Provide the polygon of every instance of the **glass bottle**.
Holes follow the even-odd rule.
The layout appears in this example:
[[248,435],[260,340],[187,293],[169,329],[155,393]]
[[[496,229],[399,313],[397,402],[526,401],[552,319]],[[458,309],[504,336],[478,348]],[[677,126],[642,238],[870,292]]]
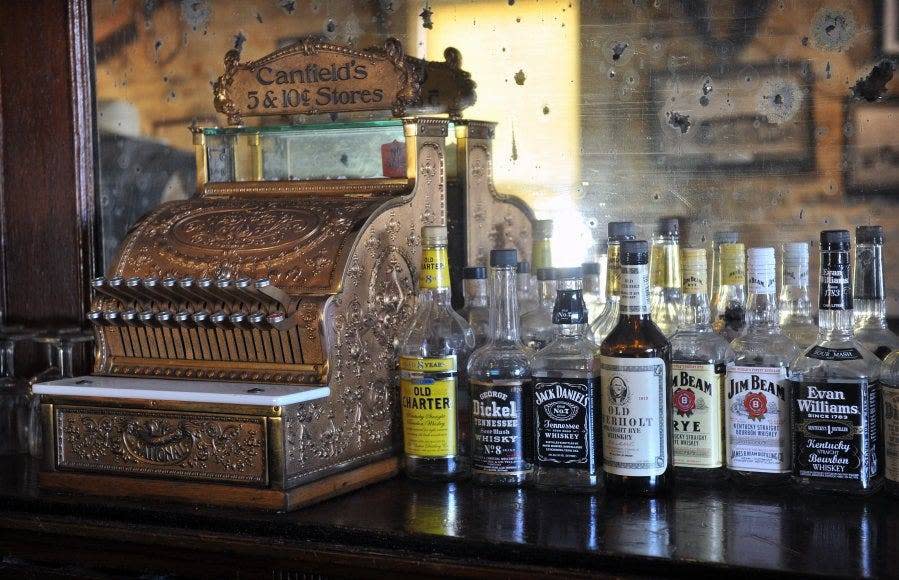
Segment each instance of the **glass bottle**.
[[732,231],[716,231],[713,235],[713,240],[709,267],[710,265],[710,291],[709,296],[713,299],[717,296],[720,283],[720,271],[721,267],[720,258],[720,246],[726,243],[739,243],[739,236],[738,232]]
[[818,335],[818,328],[812,315],[812,308],[809,292],[809,244],[805,242],[783,243],[782,250],[782,277],[780,299],[780,322],[783,332],[792,339],[802,348],[806,348],[814,344]]
[[602,311],[606,300],[605,287],[602,280],[601,264],[598,262],[588,262],[582,264],[583,280],[583,298],[588,310],[589,323],[595,321]]
[[447,244],[447,228],[442,226],[423,226],[422,231],[422,260],[415,314],[408,332],[403,339],[400,348],[400,385],[404,448],[404,468],[410,478],[425,480],[439,480],[456,479],[468,475],[469,463],[465,447],[466,423],[468,410],[465,365],[476,340],[467,321],[452,309]]
[[651,319],[649,301],[648,242],[641,240],[621,241],[620,263],[621,291],[619,321],[601,344],[601,395],[603,415],[603,466],[609,491],[627,494],[655,495],[669,488],[672,477],[672,424],[669,417],[671,344]]
[[463,271],[463,285],[464,307],[458,312],[470,325],[475,337],[475,346],[479,347],[486,341],[488,326],[488,296],[487,291],[486,268],[482,267],[465,267]]
[[856,226],[856,258],[854,274],[854,315],[855,337],[869,350],[882,359],[894,350],[899,349],[899,337],[887,328],[886,319],[883,268],[883,226]]
[[534,470],[531,481],[537,487],[549,490],[596,491],[601,487],[600,448],[597,439],[601,422],[600,402],[596,392],[599,382],[599,370],[598,349],[589,334],[588,311],[582,295],[582,268],[556,268],[557,292],[552,317],[555,328],[553,340],[535,356],[532,364],[533,404]]
[[672,377],[673,459],[675,474],[679,479],[698,481],[720,480],[726,475],[724,459],[724,379],[727,365],[733,363],[735,356],[728,342],[713,331],[707,288],[708,269],[705,249],[685,248],[682,253],[683,292],[678,331],[671,337],[672,359]]
[[18,425],[18,410],[23,404],[21,393],[14,375],[14,342],[3,338],[0,342],[0,455],[10,455],[20,453],[22,450],[19,444]]
[[531,260],[534,273],[541,268],[549,268],[553,266],[552,261],[552,253],[551,244],[554,228],[552,219],[546,219],[542,220],[536,220],[533,224],[533,236]]
[[553,308],[556,297],[556,274],[554,268],[542,268],[537,271],[538,289],[538,302],[535,308],[521,317],[521,336],[524,344],[535,351],[542,349],[553,339],[555,330],[552,320],[553,316]]
[[591,323],[591,330],[595,341],[598,345],[618,323],[619,313],[620,269],[619,261],[620,245],[623,240],[634,240],[636,236],[636,229],[633,222],[609,222],[608,228],[607,282],[606,291],[606,301],[603,309],[599,316]]
[[730,344],[736,356],[733,364],[727,366],[725,384],[725,434],[727,466],[731,478],[739,483],[751,485],[768,485],[783,484],[789,481],[792,464],[791,457],[789,394],[788,370],[791,362],[800,351],[798,347],[780,328],[776,296],[776,269],[774,248],[767,247],[749,249],[749,291],[746,332]]
[[667,218],[662,220],[660,230],[653,240],[650,261],[651,281],[651,312],[653,321],[665,335],[670,337],[677,330],[678,320],[678,313],[681,303],[681,276],[679,242],[679,220],[675,218]]
[[885,487],[891,494],[899,496],[899,351],[895,351],[884,359],[882,364],[881,377],[883,405],[883,418],[885,457]]
[[515,249],[491,250],[490,256],[492,297],[490,301],[489,332],[487,343],[472,353],[468,365],[471,394],[471,446],[472,478],[477,484],[497,486],[515,486],[525,484],[532,470],[526,428],[529,424],[524,415],[529,407],[526,402],[526,385],[531,375],[531,354],[521,341],[519,334],[519,317],[516,290],[516,273],[517,253]]
[[516,281],[516,290],[519,307],[519,311],[522,315],[526,314],[537,307],[538,299],[537,287],[534,278],[531,274],[530,262],[524,261],[517,262],[516,270],[517,274]]
[[819,336],[815,344],[796,356],[791,366],[794,462],[794,481],[805,489],[857,494],[872,494],[881,487],[883,478],[883,444],[880,429],[880,360],[853,336],[853,303],[850,273],[850,236],[847,230],[826,230],[821,233],[821,265],[819,307]]
[[745,325],[745,316],[746,298],[745,287],[746,283],[744,245],[740,243],[728,244],[720,245],[720,255],[719,286],[714,305],[714,330],[728,340],[732,341],[743,333]]

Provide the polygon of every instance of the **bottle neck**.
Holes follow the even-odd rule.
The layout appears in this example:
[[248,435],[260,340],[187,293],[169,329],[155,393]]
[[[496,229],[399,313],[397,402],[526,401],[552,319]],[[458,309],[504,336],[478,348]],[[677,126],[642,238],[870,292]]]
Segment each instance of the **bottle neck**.
[[449,268],[447,247],[443,245],[425,245],[422,251],[422,264],[419,279],[419,291],[418,298],[420,303],[432,302],[442,306],[449,306],[451,298]]
[[493,298],[490,303],[489,316],[489,336],[492,342],[519,342],[519,315],[516,288],[516,281],[517,275],[514,267],[503,267],[491,267],[491,283],[493,291]]
[[585,336],[589,331],[587,308],[583,298],[583,288],[581,279],[568,278],[559,280],[556,284],[556,294],[553,309],[553,320],[555,327],[555,336],[569,339],[576,339]]
[[0,341],[0,377],[5,378],[11,378],[15,376],[14,365],[14,342],[10,340]]
[[619,262],[620,250],[620,242],[610,240],[608,244],[607,263],[606,294],[607,300],[617,300],[619,295],[620,283],[620,266]]
[[532,272],[536,272],[539,268],[547,268],[552,267],[551,238],[537,238],[533,240],[531,262]]
[[679,313],[679,330],[695,331],[711,330],[711,311],[709,299],[706,292],[698,292],[694,293],[684,293],[681,300],[681,307]]
[[666,288],[681,289],[681,276],[679,242],[677,236],[658,236],[654,241],[652,246],[650,263],[651,271],[651,285],[653,289],[662,289]]
[[555,280],[542,280],[538,282],[538,295],[541,306],[552,309],[556,298],[556,284]]
[[621,265],[621,290],[619,312],[619,319],[632,319],[636,317],[641,320],[650,318],[649,281],[648,265],[644,264]]
[[746,320],[748,331],[765,332],[775,332],[779,331],[779,313],[776,298],[774,293],[751,292],[748,298],[746,310]]
[[884,290],[882,244],[857,244],[856,249],[856,256],[854,276],[854,317],[867,326],[874,325],[886,328],[885,294]]
[[847,341],[853,338],[853,303],[852,290],[849,272],[850,268],[849,251],[835,251],[821,250],[821,267],[818,323],[819,327],[819,334],[825,341]]
[[475,307],[483,307],[487,305],[487,292],[486,279],[465,279],[463,282],[463,294],[466,306]]

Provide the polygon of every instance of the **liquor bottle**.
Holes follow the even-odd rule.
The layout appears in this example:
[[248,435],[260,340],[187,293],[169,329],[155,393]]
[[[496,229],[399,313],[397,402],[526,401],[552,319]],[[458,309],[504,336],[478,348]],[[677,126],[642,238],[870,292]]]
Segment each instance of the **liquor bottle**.
[[735,356],[728,342],[712,330],[711,315],[706,283],[708,272],[705,249],[688,248],[683,250],[683,293],[678,331],[671,337],[672,359],[672,379],[673,459],[676,477],[696,481],[721,480],[726,472],[724,466],[724,379],[727,365],[733,363]]
[[489,309],[489,330],[487,343],[473,353],[468,362],[471,397],[471,446],[472,478],[477,484],[499,486],[513,486],[525,484],[532,470],[527,451],[530,439],[526,435],[526,387],[531,375],[530,361],[531,355],[519,337],[519,317],[516,290],[516,274],[517,252],[513,249],[491,250],[490,258],[492,294]]
[[725,383],[725,434],[727,467],[732,480],[751,485],[768,485],[788,483],[792,471],[788,368],[800,351],[798,347],[780,328],[776,296],[775,256],[773,248],[750,248],[749,253],[749,291],[746,332],[730,344],[736,355],[733,363],[727,367]]
[[739,243],[739,236],[738,232],[730,231],[716,231],[713,235],[710,262],[710,296],[713,300],[717,295],[720,284],[720,272],[721,268],[720,257],[720,246],[726,243]]
[[650,260],[651,282],[651,312],[653,321],[665,335],[670,337],[677,330],[678,320],[678,313],[681,303],[681,276],[679,242],[679,222],[677,218],[662,219],[660,231],[653,240]]
[[597,437],[601,420],[600,403],[596,392],[599,382],[598,350],[589,333],[588,311],[582,295],[582,268],[556,268],[557,293],[551,317],[555,327],[554,339],[535,356],[532,365],[533,404],[534,470],[531,481],[535,486],[550,490],[595,491],[601,487],[602,478]]
[[516,281],[516,290],[519,307],[519,312],[523,315],[536,308],[538,300],[536,284],[532,276],[529,262],[525,261],[519,261],[516,267],[517,274]]
[[533,223],[533,236],[531,260],[534,273],[541,268],[549,268],[553,266],[551,244],[553,233],[553,220],[549,219],[537,220]]
[[556,297],[556,273],[554,268],[542,268],[537,271],[538,289],[538,302],[532,310],[521,317],[521,327],[520,331],[523,343],[535,352],[543,348],[554,338],[555,328],[553,322],[553,309]]
[[853,336],[853,303],[850,274],[850,236],[847,230],[826,230],[821,233],[821,265],[819,307],[819,337],[815,344],[797,356],[791,366],[794,461],[795,482],[802,487],[813,490],[861,494],[872,494],[881,487],[883,478],[882,437],[880,433],[880,360]]
[[475,336],[475,346],[479,348],[486,340],[488,325],[488,312],[486,268],[482,267],[465,267],[463,271],[463,284],[464,306],[458,313],[467,320]]
[[619,311],[620,269],[619,265],[620,243],[625,240],[634,240],[636,236],[636,229],[633,222],[609,222],[608,227],[608,246],[607,269],[606,303],[601,313],[591,324],[591,330],[595,341],[598,345],[618,323]]
[[720,246],[720,258],[719,285],[714,307],[714,330],[731,342],[743,333],[745,325],[745,313],[746,301],[745,286],[746,282],[744,245],[740,243],[731,244],[727,243]]
[[588,317],[591,324],[599,316],[603,309],[606,301],[605,286],[602,279],[602,271],[600,262],[587,262],[582,264],[583,280],[583,298],[588,310]]
[[783,332],[797,343],[803,349],[809,347],[817,340],[818,328],[812,315],[812,308],[809,292],[809,244],[805,242],[783,243],[782,250],[782,276],[780,300],[780,324]]
[[855,335],[858,341],[882,359],[894,350],[899,349],[899,337],[887,328],[886,320],[883,269],[883,226],[856,226],[856,258],[854,274],[854,315]]
[[404,468],[409,477],[425,480],[455,479],[467,475],[469,464],[464,442],[468,405],[464,366],[474,346],[475,339],[469,324],[452,309],[447,244],[447,228],[440,226],[424,226],[422,230],[423,249],[416,309],[411,326],[400,346],[400,384],[404,447]]
[[888,492],[894,495],[899,495],[899,351],[895,351],[884,359],[882,364],[881,377],[883,405],[883,420],[885,455],[885,486]]
[[621,242],[620,256],[621,296],[618,323],[601,344],[601,394],[603,417],[603,465],[609,490],[628,494],[655,495],[667,489],[671,483],[672,459],[671,441],[672,427],[669,415],[671,344],[651,319],[649,305],[649,274],[648,269],[649,247],[647,241],[628,240]]

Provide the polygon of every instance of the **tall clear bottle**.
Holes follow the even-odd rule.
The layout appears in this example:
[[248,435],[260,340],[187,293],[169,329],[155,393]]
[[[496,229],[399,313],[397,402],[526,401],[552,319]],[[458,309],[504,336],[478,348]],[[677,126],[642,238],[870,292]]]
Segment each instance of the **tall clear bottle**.
[[591,330],[595,341],[598,345],[618,323],[619,314],[620,272],[619,256],[621,242],[625,240],[634,240],[636,236],[636,228],[633,222],[609,222],[608,227],[607,272],[606,301],[601,314],[591,323]]
[[554,338],[555,328],[553,321],[553,309],[556,297],[556,273],[554,268],[542,268],[537,271],[538,299],[536,307],[521,317],[521,335],[523,343],[535,352],[545,347]]
[[523,315],[536,308],[538,300],[537,286],[535,281],[535,277],[531,275],[531,267],[529,262],[525,261],[521,261],[517,263],[516,272],[517,272],[516,283],[516,290],[519,307],[519,312]]
[[604,282],[602,278],[602,270],[601,263],[597,262],[587,262],[582,264],[583,280],[583,298],[588,310],[588,316],[590,324],[597,319],[601,313],[605,305],[606,299],[606,290]]
[[603,468],[609,490],[625,494],[654,495],[664,492],[670,486],[672,478],[672,425],[669,415],[671,374],[671,344],[651,319],[649,304],[649,274],[648,269],[649,247],[646,241],[628,240],[621,242],[621,299],[618,323],[601,344],[601,394],[603,417]]
[[881,370],[881,377],[883,408],[883,423],[885,455],[885,486],[888,492],[899,497],[899,351],[895,351],[884,359]]
[[554,229],[553,220],[549,219],[537,220],[533,223],[532,248],[531,260],[534,273],[541,268],[548,268],[553,267],[551,243]]
[[707,285],[708,268],[705,249],[686,248],[682,251],[683,293],[679,328],[671,338],[672,352],[672,372],[673,461],[677,478],[692,481],[710,481],[722,479],[726,475],[724,451],[724,383],[726,367],[734,361],[735,355],[728,342],[712,330]]
[[535,356],[532,365],[533,402],[534,472],[531,480],[535,486],[549,490],[596,491],[601,487],[602,477],[600,462],[600,402],[597,390],[599,386],[599,352],[589,333],[588,311],[582,295],[582,268],[560,268],[556,270],[557,284],[557,295],[553,309],[554,339]]
[[739,243],[739,236],[738,232],[732,231],[714,231],[711,248],[709,280],[710,280],[710,289],[709,296],[714,300],[717,295],[720,284],[720,272],[721,268],[720,259],[720,246],[726,243]]
[[743,244],[739,243],[730,244],[721,244],[719,251],[720,255],[719,286],[715,300],[713,313],[714,319],[713,326],[716,332],[731,342],[743,333],[746,320],[746,294],[745,249]]
[[792,339],[803,349],[813,345],[818,335],[818,328],[813,316],[809,290],[809,244],[805,242],[783,243],[782,250],[782,268],[780,302],[780,322],[783,332]]
[[788,373],[790,364],[800,352],[798,346],[780,329],[776,293],[776,269],[774,248],[750,248],[749,253],[749,291],[746,332],[731,343],[736,359],[727,369],[725,383],[725,433],[727,468],[732,479],[739,483],[751,485],[777,485],[789,482],[792,465],[791,456],[790,402]]
[[670,337],[676,330],[678,325],[678,313],[681,303],[681,276],[679,238],[679,220],[675,218],[667,218],[660,221],[660,230],[653,240],[650,263],[651,279],[651,311],[653,321],[665,335]]
[[529,449],[530,439],[526,430],[530,423],[526,419],[525,414],[529,408],[526,395],[528,383],[531,377],[531,354],[521,341],[519,333],[519,317],[516,293],[516,275],[517,253],[514,249],[491,250],[490,256],[492,297],[490,301],[489,332],[487,343],[472,354],[468,364],[471,398],[471,444],[472,478],[477,484],[497,486],[517,486],[526,483],[532,470]]
[[892,350],[899,349],[899,337],[887,328],[886,319],[883,268],[883,245],[884,239],[882,226],[856,226],[856,258],[854,274],[854,323],[856,339],[883,360]]
[[466,319],[471,327],[475,337],[475,346],[479,347],[486,342],[488,330],[488,296],[487,291],[486,268],[480,267],[467,267],[463,269],[463,286],[464,306],[458,313]]
[[467,428],[468,396],[465,368],[476,339],[467,321],[452,309],[447,244],[447,228],[440,226],[424,226],[422,230],[423,249],[416,309],[411,326],[400,346],[400,384],[404,447],[404,466],[408,477],[424,480],[440,480],[457,479],[467,475],[469,468],[465,439]]
[[826,230],[821,233],[821,266],[819,308],[819,337],[815,344],[796,356],[791,366],[794,462],[795,483],[806,489],[857,494],[872,494],[881,487],[883,480],[883,444],[881,426],[880,360],[853,336],[853,301],[850,274],[850,236],[847,230]]

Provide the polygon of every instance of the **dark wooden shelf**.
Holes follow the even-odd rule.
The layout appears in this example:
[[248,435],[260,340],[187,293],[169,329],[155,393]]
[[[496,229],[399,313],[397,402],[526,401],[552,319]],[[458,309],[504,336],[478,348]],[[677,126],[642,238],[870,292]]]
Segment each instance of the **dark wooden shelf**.
[[821,575],[850,577],[899,575],[899,501],[881,494],[870,499],[801,495],[792,490],[739,490],[726,485],[719,488],[680,488],[665,499],[597,497],[479,488],[467,483],[426,485],[399,478],[289,514],[284,514],[101,500],[39,492],[33,465],[25,460],[0,460],[0,574],[14,575],[118,577],[124,575],[234,578],[383,577],[387,574],[525,577],[542,574],[638,576],[683,575],[720,577],[724,574],[779,576]]

